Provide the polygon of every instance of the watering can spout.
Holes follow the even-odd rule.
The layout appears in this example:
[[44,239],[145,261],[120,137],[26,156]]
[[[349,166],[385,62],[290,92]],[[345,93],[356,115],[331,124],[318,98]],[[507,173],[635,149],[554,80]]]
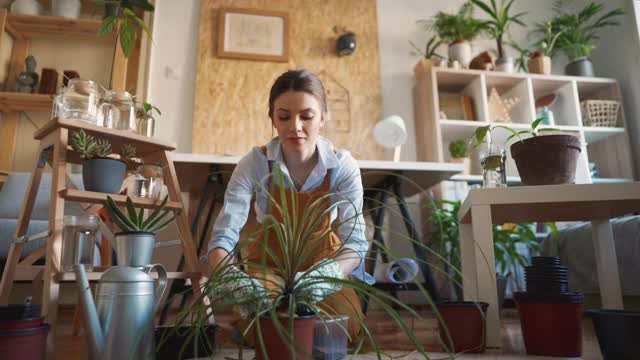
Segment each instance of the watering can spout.
[[104,336],[96,308],[88,281],[86,271],[84,265],[80,264],[78,265],[74,265],[74,271],[76,275],[76,283],[78,287],[78,292],[82,308],[82,317],[84,320],[84,326],[87,333],[87,341],[89,345],[91,359],[101,359],[104,348]]

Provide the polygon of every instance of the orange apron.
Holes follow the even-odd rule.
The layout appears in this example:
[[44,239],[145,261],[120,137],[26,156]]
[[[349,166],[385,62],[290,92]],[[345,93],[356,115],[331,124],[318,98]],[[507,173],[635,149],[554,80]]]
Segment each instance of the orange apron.
[[[293,204],[296,203],[296,209],[299,220],[308,207],[315,201],[319,199],[324,203],[319,209],[326,210],[330,207],[329,199],[330,187],[331,169],[325,176],[323,183],[317,188],[304,192],[297,192],[293,189],[284,189],[286,204],[283,203],[278,184],[270,179],[268,188],[274,202],[284,210],[293,211]],[[364,316],[361,310],[360,298],[352,288],[343,288],[337,293],[329,296],[317,305],[329,314],[349,316],[348,325],[349,335],[352,342],[358,340],[361,330],[361,324],[353,317],[353,313],[357,314],[360,319],[364,321]],[[314,246],[311,256],[306,256],[307,260],[298,271],[305,271],[316,263],[324,259],[332,257],[341,247],[342,243],[339,237],[332,231],[328,231],[331,227],[331,214],[327,211],[314,233],[319,236],[312,236],[311,242]],[[273,229],[265,229],[258,234],[255,240],[248,244],[245,260],[250,263],[266,263],[267,269],[275,269],[273,258],[263,251],[263,247],[267,247],[272,251],[273,255],[279,262],[283,261],[283,251]],[[245,272],[262,279],[269,279],[270,275],[264,273],[264,270],[249,269]],[[283,223],[283,216],[275,206],[270,206],[269,211],[279,223]],[[263,284],[266,288],[274,288],[276,284],[266,280]],[[262,146],[262,151],[266,156],[266,147]],[[272,172],[272,165],[270,161],[269,166],[270,175]],[[249,335],[247,341],[253,338]]]

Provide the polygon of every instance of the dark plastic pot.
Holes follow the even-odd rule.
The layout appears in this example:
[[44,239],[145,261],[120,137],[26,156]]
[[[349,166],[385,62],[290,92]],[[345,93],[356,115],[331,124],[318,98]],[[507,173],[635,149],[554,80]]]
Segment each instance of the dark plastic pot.
[[82,166],[83,182],[85,190],[97,192],[117,194],[119,192],[124,180],[126,172],[126,165],[123,161],[107,158],[102,158],[98,159],[83,160]]
[[592,61],[587,57],[579,57],[574,60],[565,66],[565,74],[573,76],[594,77],[594,69]]
[[44,325],[44,319],[41,315],[41,305],[30,305],[4,305],[0,306],[0,331],[5,330],[10,330],[39,327]]
[[[276,327],[273,320],[269,317],[263,317],[258,322],[265,350],[270,360],[288,360],[294,358],[290,348],[291,344],[286,337],[286,333],[282,333]],[[295,319],[293,326],[293,338],[297,346],[294,349],[295,353],[295,359],[310,359],[312,355],[315,322],[317,317],[314,315],[309,316],[302,316]],[[255,352],[256,360],[266,360],[267,358],[263,352],[258,333],[258,329],[254,329],[255,343]],[[289,319],[278,319],[287,332],[289,331]]]
[[521,327],[527,354],[534,355],[548,356],[579,357],[582,352],[582,305],[584,298],[582,293],[549,294],[535,294],[516,292],[514,296],[520,317]]
[[49,325],[45,324],[40,326],[32,328],[8,329],[0,330],[0,359],[38,360],[44,360],[46,357],[46,341],[49,329]]
[[570,135],[545,135],[525,139],[514,143],[510,148],[512,157],[515,161],[522,182],[526,185],[537,185],[570,184],[575,183],[575,174],[577,166],[577,162],[581,149],[580,142],[577,137]]
[[604,360],[635,360],[640,359],[640,348],[638,348],[638,334],[640,334],[640,311],[596,309],[585,311],[592,318],[596,334]]
[[486,326],[485,315],[488,307],[488,303],[476,302],[441,302],[436,305],[452,340],[452,345],[443,325],[439,323],[439,332],[441,338],[448,348],[443,350],[452,351],[458,353],[462,352],[479,353],[484,352],[486,341]]
[[161,327],[155,329],[156,360],[172,360],[198,358],[206,358],[211,357],[215,348],[215,334],[216,326],[212,324],[203,328],[201,335],[196,341],[195,336],[191,337],[195,329],[188,326],[182,326],[177,329],[174,327]]

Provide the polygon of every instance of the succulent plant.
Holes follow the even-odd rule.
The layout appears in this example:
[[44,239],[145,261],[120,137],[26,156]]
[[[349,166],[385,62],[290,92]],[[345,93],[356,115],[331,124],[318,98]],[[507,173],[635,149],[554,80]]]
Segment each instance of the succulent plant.
[[465,141],[465,140],[460,139],[462,140],[458,140],[452,141],[449,145],[449,149],[450,153],[453,158],[462,158],[466,157],[467,151],[467,145]]
[[98,157],[102,157],[102,158],[106,157],[112,153],[112,148],[111,144],[108,140],[104,139],[99,139],[96,141],[96,145],[94,149],[94,152],[93,156]]
[[[175,214],[170,210],[164,209],[168,201],[168,194],[159,206],[144,220],[144,208],[140,208],[137,212],[132,200],[128,195],[126,201],[126,212],[122,211],[111,197],[107,195],[107,200],[103,203],[108,212],[111,219],[125,232],[147,232],[156,233],[170,224],[175,219]],[[171,215],[167,220],[167,214]]]
[[74,150],[78,152],[83,159],[89,159],[95,156],[95,149],[97,144],[93,136],[86,134],[85,130],[79,129],[81,130],[76,131],[71,134],[71,144]]
[[137,156],[136,155],[136,149],[133,145],[129,144],[125,144],[122,146],[121,153],[121,160],[126,161],[131,161],[133,157]]

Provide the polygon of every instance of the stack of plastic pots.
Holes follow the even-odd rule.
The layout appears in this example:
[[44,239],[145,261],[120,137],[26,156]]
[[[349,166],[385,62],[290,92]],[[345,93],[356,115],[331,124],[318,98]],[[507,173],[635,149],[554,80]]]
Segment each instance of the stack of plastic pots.
[[40,315],[40,305],[8,305],[0,306],[0,359],[42,360],[46,358],[46,340],[49,329],[49,325],[44,323],[44,319]]
[[582,293],[568,293],[568,269],[561,265],[558,257],[532,257],[532,266],[525,268],[526,292],[516,292],[515,297],[520,317],[521,326],[527,353],[531,355],[573,357],[581,357],[582,347],[582,306],[584,298]]

